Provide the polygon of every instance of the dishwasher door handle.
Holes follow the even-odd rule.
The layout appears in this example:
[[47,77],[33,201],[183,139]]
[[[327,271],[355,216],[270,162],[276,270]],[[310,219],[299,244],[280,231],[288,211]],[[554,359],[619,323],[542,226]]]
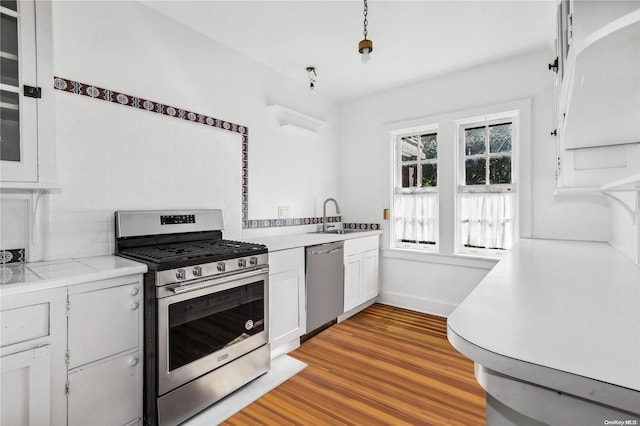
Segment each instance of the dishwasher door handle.
[[314,255],[319,255],[330,254],[341,250],[343,248],[341,247],[337,247],[339,248],[335,248],[328,250],[323,251],[319,251],[313,250],[309,251],[309,254]]

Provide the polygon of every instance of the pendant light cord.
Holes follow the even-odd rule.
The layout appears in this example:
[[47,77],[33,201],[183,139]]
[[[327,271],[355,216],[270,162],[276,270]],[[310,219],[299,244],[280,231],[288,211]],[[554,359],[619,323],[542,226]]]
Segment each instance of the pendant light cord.
[[364,8],[363,12],[364,18],[364,29],[363,33],[365,41],[367,39],[367,35],[368,33],[367,29],[368,19],[367,21],[368,9],[367,0],[364,0]]

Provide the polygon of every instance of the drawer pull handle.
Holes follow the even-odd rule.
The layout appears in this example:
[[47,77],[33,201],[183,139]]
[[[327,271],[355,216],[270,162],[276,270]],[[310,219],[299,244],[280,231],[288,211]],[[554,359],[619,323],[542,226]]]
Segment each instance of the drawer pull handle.
[[131,303],[130,306],[131,310],[136,310],[138,308],[139,304],[138,302],[133,302],[135,303]]
[[137,287],[130,289],[130,294],[135,296],[136,295],[137,295],[139,291]]
[[137,365],[138,364],[138,360],[137,358],[133,358],[129,360],[128,364],[132,367]]

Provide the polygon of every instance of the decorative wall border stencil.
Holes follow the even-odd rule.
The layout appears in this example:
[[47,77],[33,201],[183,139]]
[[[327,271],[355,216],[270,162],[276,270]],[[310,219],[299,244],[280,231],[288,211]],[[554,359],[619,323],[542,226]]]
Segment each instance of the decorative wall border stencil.
[[4,265],[6,264],[25,263],[25,248],[20,248],[18,249],[12,249],[0,250],[0,264]]
[[[245,227],[251,229],[262,228],[276,227],[297,226],[316,224],[322,224],[322,217],[310,217],[308,218],[297,218],[275,219],[248,220],[248,225]],[[327,222],[331,223],[336,222],[341,222],[341,216],[333,216],[331,217],[327,217]]]
[[[60,77],[54,77],[54,88],[58,90],[95,99],[180,119],[240,134],[242,138],[241,157],[241,200],[242,228],[260,228],[322,224],[322,217],[309,218],[265,219],[249,219],[248,212],[249,201],[248,190],[248,167],[249,131],[248,127],[184,109],[131,95]],[[345,223],[344,227],[348,229],[380,230],[379,224],[369,224]],[[327,217],[329,222],[338,222],[342,220],[340,216]],[[24,260],[24,248],[22,254]]]
[[343,225],[344,229],[370,230],[381,230],[380,225],[375,223],[344,223]]
[[241,158],[242,181],[241,196],[242,227],[246,229],[248,222],[248,147],[249,143],[248,134],[248,127],[184,109],[131,95],[60,77],[54,77],[54,88],[61,91],[84,96],[125,106],[192,122],[240,134],[242,137]]

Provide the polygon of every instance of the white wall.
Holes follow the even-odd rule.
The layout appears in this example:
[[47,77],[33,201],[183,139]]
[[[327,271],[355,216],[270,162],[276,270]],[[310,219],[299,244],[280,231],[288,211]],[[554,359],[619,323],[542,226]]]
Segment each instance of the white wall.
[[[292,81],[134,1],[102,2],[55,1],[53,5],[54,72],[56,76],[136,96],[249,127],[249,219],[277,218],[277,206],[290,206],[290,217],[313,217],[321,214],[321,199],[337,194],[339,170],[334,160],[337,155],[337,104],[319,95],[311,96],[305,83],[306,71],[301,69],[302,82]],[[55,90],[59,192],[44,196],[40,208],[45,214],[40,229],[48,230],[37,243],[42,243],[42,259],[53,259],[108,254],[113,252],[113,211],[123,209],[222,208],[225,213],[225,237],[241,238],[241,140],[238,134],[60,91]],[[302,130],[281,128],[266,104],[273,101],[329,122],[315,133]],[[4,210],[3,224],[22,224],[29,219]]]
[[[554,200],[555,180],[555,140],[549,135],[553,127],[553,75],[545,67],[552,57],[552,51],[543,49],[442,77],[373,95],[341,105],[342,173],[343,183],[341,197],[344,202],[344,210],[354,215],[356,220],[364,222],[381,221],[383,209],[390,207],[390,169],[391,155],[389,130],[396,123],[419,123],[421,119],[479,107],[499,104],[527,98],[531,98],[531,159],[521,159],[531,166],[531,194],[529,218],[530,235],[535,238],[567,239],[605,241],[608,236],[608,213],[606,204],[601,198],[573,200]],[[492,262],[479,263],[462,260],[450,261],[451,250],[444,256],[421,256],[421,261],[403,260],[396,251],[383,250],[381,300],[408,307],[442,315],[446,315],[468,294],[490,269]],[[441,170],[441,197],[452,198],[453,194],[443,193],[443,187],[454,188],[451,177]],[[389,248],[389,232],[385,232],[383,247]],[[383,221],[383,230],[388,231],[389,223]]]

